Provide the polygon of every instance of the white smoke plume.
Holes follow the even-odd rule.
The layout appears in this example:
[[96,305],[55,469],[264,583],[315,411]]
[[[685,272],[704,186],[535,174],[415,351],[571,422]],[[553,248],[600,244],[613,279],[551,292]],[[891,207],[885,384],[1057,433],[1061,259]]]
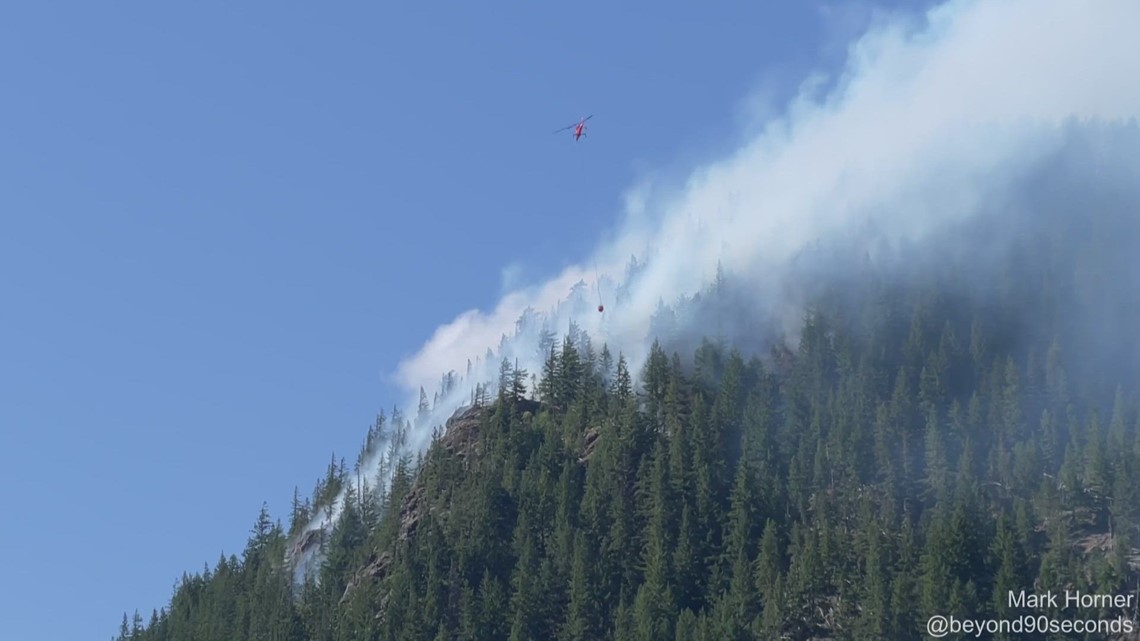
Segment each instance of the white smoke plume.
[[[712,279],[718,266],[747,277],[756,295],[798,322],[800,315],[780,285],[793,256],[819,240],[873,227],[889,231],[892,240],[919,240],[1002,199],[1005,186],[1060,147],[1067,122],[1131,120],[1140,113],[1140,42],[1134,35],[1140,20],[1140,4],[1134,0],[951,0],[917,19],[900,16],[880,20],[851,45],[846,66],[822,95],[816,77],[761,132],[722,161],[694,170],[686,183],[661,192],[649,189],[631,191],[622,226],[593,256],[540,285],[506,294],[492,312],[470,310],[438,329],[418,353],[399,365],[398,378],[410,394],[409,408],[417,408],[421,386],[431,395],[444,372],[454,371],[465,381],[437,403],[427,425],[438,425],[470,399],[473,383],[497,381],[500,359],[507,358],[534,373],[542,370],[539,335],[544,326],[561,337],[572,322],[587,332],[596,348],[605,342],[615,355],[621,350],[635,374],[647,355],[649,320],[660,302],[694,294]],[[620,301],[614,293],[632,254],[643,264]],[[432,428],[412,429],[407,444],[413,452],[427,445]],[[382,457],[378,455],[362,469],[373,476]],[[594,310],[600,295],[606,307],[603,315]],[[579,281],[587,287],[570,293]],[[530,321],[517,324],[525,312]]]

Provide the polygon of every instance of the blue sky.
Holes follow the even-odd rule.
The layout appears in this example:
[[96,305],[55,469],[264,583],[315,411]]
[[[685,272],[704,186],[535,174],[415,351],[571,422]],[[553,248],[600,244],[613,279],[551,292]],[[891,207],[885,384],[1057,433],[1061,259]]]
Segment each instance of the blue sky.
[[[0,498],[8,517],[0,532],[5,558],[0,600],[5,638],[105,639],[116,631],[122,612],[165,606],[177,577],[242,548],[262,500],[284,521],[294,485],[307,495],[334,450],[351,461],[375,412],[400,400],[385,378],[440,325],[466,309],[491,307],[501,293],[501,272],[512,264],[524,280],[538,280],[586,254],[619,213],[623,192],[647,171],[679,169],[730,149],[756,96],[786,97],[811,69],[834,67],[868,12],[800,2],[758,3],[627,2],[396,3],[148,3],[12,3],[0,11],[0,301]],[[592,112],[595,116],[583,143],[550,132]]]

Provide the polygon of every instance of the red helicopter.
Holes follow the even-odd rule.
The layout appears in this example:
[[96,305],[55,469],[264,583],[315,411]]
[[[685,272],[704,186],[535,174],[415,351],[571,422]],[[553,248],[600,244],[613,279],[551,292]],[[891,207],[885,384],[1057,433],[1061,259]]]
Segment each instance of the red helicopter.
[[574,140],[576,141],[583,136],[586,136],[585,131],[586,127],[585,122],[592,118],[592,115],[583,118],[575,124],[567,126],[553,132],[554,133],[560,133],[560,132],[572,129]]

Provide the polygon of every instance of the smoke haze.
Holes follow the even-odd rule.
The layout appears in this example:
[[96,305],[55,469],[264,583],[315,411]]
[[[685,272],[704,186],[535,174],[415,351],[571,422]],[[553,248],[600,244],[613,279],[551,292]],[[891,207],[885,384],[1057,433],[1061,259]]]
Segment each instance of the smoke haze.
[[[829,83],[812,80],[756,135],[719,162],[694,169],[684,184],[631,190],[620,225],[592,256],[539,285],[506,293],[492,311],[469,310],[438,329],[416,354],[399,365],[396,378],[408,393],[405,416],[415,417],[421,386],[431,398],[445,372],[454,371],[462,380],[451,393],[438,399],[429,419],[408,434],[408,446],[416,451],[426,446],[432,429],[469,401],[475,383],[497,381],[500,360],[507,358],[533,373],[541,371],[543,330],[562,336],[572,323],[588,333],[594,346],[622,352],[636,375],[651,346],[650,322],[660,305],[695,295],[715,278],[719,265],[749,285],[749,313],[784,330],[791,341],[801,318],[804,293],[788,284],[793,270],[805,272],[796,258],[815,245],[843,239],[852,255],[873,255],[884,245],[924,243],[985,210],[995,211],[1019,201],[1027,179],[1052,158],[1072,150],[1071,132],[1089,121],[1128,122],[1140,112],[1140,44],[1135,37],[1140,5],[1132,0],[997,0],[948,2],[920,17],[881,17],[850,46],[847,64]],[[806,271],[824,276],[841,268],[820,263]],[[383,455],[378,454],[361,468],[372,475]],[[1097,150],[1090,148],[1081,158],[1095,163]],[[687,327],[678,330],[704,334],[708,327]],[[516,272],[503,275],[505,285],[516,281]],[[1135,153],[1115,162],[1136,163]],[[606,313],[595,311],[600,299]]]

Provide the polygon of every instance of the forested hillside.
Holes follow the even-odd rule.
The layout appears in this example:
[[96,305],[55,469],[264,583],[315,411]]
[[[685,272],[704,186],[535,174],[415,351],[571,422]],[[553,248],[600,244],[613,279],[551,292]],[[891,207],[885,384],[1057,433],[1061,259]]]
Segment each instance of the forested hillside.
[[[642,372],[630,372],[624,357],[575,329],[550,345],[542,372],[526,372],[504,361],[497,392],[455,417],[420,460],[401,460],[389,493],[357,492],[355,472],[334,460],[310,501],[298,498],[287,529],[260,514],[245,551],[180,581],[169,607],[149,618],[124,619],[120,640],[566,640],[922,639],[932,614],[982,619],[1041,613],[1055,620],[1137,618],[1137,611],[1063,608],[1012,610],[1008,590],[1124,592],[1140,586],[1140,428],[1137,423],[1140,350],[1130,331],[1140,322],[1135,210],[1120,193],[1092,190],[1074,201],[1059,180],[1043,179],[1030,199],[942,233],[938,241],[839,259],[823,246],[804,256],[804,265],[844,265],[842,269],[802,272],[808,304],[794,341],[768,341],[772,324],[758,320],[749,334],[748,278],[726,273],[701,295],[661,309],[654,325],[660,338]],[[294,590],[290,540],[296,542],[312,511],[349,486],[320,569]],[[409,426],[402,416],[380,420],[370,438],[382,440]],[[680,317],[706,335],[698,344],[674,327]],[[1106,638],[1105,634],[1023,634],[1017,638]]]

